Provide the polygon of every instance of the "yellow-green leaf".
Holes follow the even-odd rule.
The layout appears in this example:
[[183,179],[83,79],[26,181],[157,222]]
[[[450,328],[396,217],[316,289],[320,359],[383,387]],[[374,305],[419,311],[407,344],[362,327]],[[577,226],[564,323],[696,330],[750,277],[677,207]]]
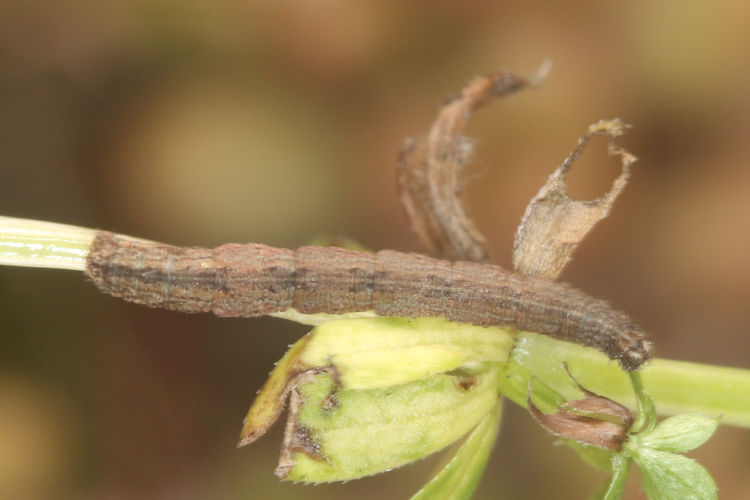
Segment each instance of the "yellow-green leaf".
[[336,384],[329,373],[321,373],[315,376],[313,381],[301,387],[301,403],[294,432],[301,432],[305,440],[305,449],[300,451],[290,450],[291,461],[278,474],[290,480],[309,482],[344,481],[378,473],[418,460],[451,444],[473,428],[495,408],[498,400],[497,387],[498,368],[493,367],[481,375],[468,378],[454,375],[438,374],[409,383],[385,388],[357,390],[336,389]]

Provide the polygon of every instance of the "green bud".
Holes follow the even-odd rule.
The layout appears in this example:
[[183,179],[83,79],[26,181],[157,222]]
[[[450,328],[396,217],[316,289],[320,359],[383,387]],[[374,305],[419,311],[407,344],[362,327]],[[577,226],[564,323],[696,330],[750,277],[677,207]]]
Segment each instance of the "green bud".
[[265,433],[278,417],[289,398],[289,412],[277,475],[290,480],[310,482],[343,481],[377,473],[414,461],[439,450],[457,440],[477,426],[497,405],[500,367],[512,346],[512,333],[500,328],[488,328],[452,323],[440,319],[358,318],[327,322],[317,327],[293,346],[277,365],[251,407],[242,430],[240,446],[251,443]]

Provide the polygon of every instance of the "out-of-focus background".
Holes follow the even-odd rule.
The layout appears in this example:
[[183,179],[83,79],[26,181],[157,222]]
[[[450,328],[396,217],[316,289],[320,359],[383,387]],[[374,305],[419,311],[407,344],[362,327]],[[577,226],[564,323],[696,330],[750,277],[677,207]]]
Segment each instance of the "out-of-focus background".
[[[0,2],[0,214],[102,228],[176,244],[211,246],[230,241],[295,247],[321,234],[345,234],[374,249],[420,250],[398,205],[394,177],[395,155],[405,137],[424,133],[442,102],[474,75],[506,67],[527,75],[549,56],[554,70],[541,90],[524,92],[480,112],[470,127],[478,148],[467,191],[470,210],[489,239],[497,261],[509,268],[513,233],[526,204],[592,121],[616,116],[635,126],[622,141],[639,158],[630,185],[610,216],[584,243],[562,279],[629,312],[652,334],[661,357],[750,368],[750,57],[750,7],[743,1],[540,2],[327,0],[312,2],[142,0],[90,2],[7,0]],[[0,497],[11,499],[88,499],[407,498],[428,477],[435,459],[346,485],[306,486],[281,483],[272,475],[280,443],[280,425],[250,448],[234,449],[243,417],[273,363],[307,328],[277,319],[221,319],[151,310],[102,296],[76,272],[0,268]],[[603,478],[545,433],[522,411],[508,406],[501,435],[476,498],[582,498]],[[746,496],[750,463],[750,432],[725,427],[695,456],[714,473],[724,499]],[[571,177],[573,195],[592,198],[604,192],[617,173],[616,162],[605,159],[603,141],[589,148]],[[636,484],[630,498],[641,498]]]

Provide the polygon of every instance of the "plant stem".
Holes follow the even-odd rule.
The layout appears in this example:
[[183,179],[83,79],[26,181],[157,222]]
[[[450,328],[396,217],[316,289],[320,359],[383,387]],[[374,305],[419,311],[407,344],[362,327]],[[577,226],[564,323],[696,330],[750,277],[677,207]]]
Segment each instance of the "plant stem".
[[629,472],[632,461],[632,459],[624,456],[621,454],[614,454],[612,465],[613,474],[601,500],[614,500],[621,499],[624,493],[625,485]]
[[[644,386],[654,401],[659,414],[673,414],[691,412],[698,412],[710,415],[721,415],[721,424],[750,428],[750,370],[660,359],[653,359],[640,372]],[[635,397],[629,377],[620,367],[598,351],[533,333],[519,332],[511,358],[535,376],[556,390],[568,400],[581,396],[563,368],[563,362],[567,363],[573,377],[586,389],[635,408]],[[515,397],[511,394],[505,394],[525,406],[525,392]]]
[[628,373],[632,387],[634,391],[636,400],[636,420],[632,425],[630,431],[638,433],[645,431],[651,431],[654,427],[656,423],[656,410],[653,400],[644,388],[640,371]]
[[6,265],[81,270],[85,269],[87,256],[96,231],[91,229],[40,221],[0,216],[0,265]]
[[[711,415],[722,415],[722,423],[750,429],[750,370],[656,359],[647,364],[640,372],[645,386],[655,401],[659,414],[699,412]],[[568,399],[580,396],[563,367],[563,361],[567,363],[575,379],[589,390],[635,407],[633,388],[626,373],[597,350],[531,333],[519,332],[511,359]],[[5,265],[84,270],[91,244],[96,234],[96,230],[60,224],[0,216],[0,265]],[[526,385],[516,388],[504,387],[505,395],[525,407]]]

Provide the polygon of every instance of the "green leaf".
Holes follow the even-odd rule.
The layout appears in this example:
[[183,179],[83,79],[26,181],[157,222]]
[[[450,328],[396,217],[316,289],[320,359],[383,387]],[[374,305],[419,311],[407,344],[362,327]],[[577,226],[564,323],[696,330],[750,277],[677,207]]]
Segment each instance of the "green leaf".
[[493,410],[485,416],[482,420],[468,436],[451,458],[431,480],[410,499],[412,500],[456,500],[469,499],[476,488],[485,467],[497,435],[501,418],[501,401]]
[[301,402],[297,422],[286,426],[290,436],[302,436],[306,450],[300,451],[294,445],[287,450],[290,458],[286,464],[280,464],[279,475],[289,480],[311,482],[344,481],[374,474],[407,464],[440,450],[459,439],[474,427],[496,407],[498,398],[497,383],[499,368],[493,367],[480,376],[468,378],[446,374],[435,375],[406,384],[384,388],[357,390],[338,389],[330,373],[320,373],[313,376],[312,381],[300,387]]
[[649,500],[711,500],[717,498],[717,488],[708,471],[693,460],[677,454],[646,448],[639,448],[632,457],[641,468],[643,480],[643,488]]
[[637,440],[637,446],[647,447],[663,451],[682,453],[692,450],[700,446],[711,437],[718,427],[719,419],[715,417],[710,417],[699,414],[681,414],[664,419],[650,432],[633,437]]

